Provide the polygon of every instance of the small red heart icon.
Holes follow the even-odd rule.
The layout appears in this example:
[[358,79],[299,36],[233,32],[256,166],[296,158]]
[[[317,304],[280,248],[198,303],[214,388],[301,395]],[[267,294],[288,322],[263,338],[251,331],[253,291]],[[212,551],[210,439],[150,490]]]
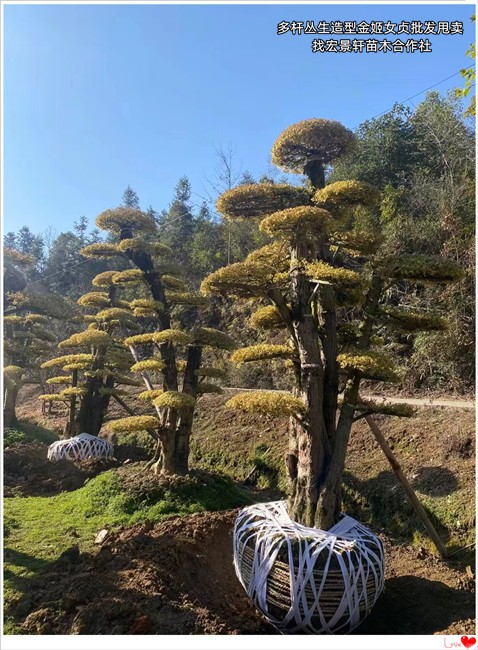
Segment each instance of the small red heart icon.
[[461,638],[461,642],[465,647],[466,648],[471,648],[476,642],[476,638],[474,637],[462,636]]

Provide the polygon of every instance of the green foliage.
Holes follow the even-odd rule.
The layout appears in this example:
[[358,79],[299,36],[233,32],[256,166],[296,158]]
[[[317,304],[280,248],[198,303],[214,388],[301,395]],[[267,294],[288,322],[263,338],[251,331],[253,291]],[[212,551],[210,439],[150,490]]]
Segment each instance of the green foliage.
[[222,331],[212,328],[200,327],[193,330],[191,334],[195,343],[204,346],[218,349],[231,350],[235,349],[236,344],[232,337]]
[[374,264],[375,271],[384,278],[397,279],[403,279],[425,283],[431,283],[452,282],[458,280],[462,275],[462,270],[453,260],[444,258],[437,256],[415,255],[403,255],[386,255],[378,258]]

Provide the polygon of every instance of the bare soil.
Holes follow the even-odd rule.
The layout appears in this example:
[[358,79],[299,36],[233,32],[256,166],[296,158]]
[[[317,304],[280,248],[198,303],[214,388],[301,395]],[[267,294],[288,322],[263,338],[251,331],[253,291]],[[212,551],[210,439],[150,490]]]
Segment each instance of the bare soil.
[[[172,518],[157,525],[139,524],[110,535],[96,554],[81,553],[73,546],[32,584],[28,595],[19,602],[16,609],[24,619],[22,630],[27,634],[277,634],[276,630],[254,609],[236,577],[232,563],[232,529],[237,510]],[[357,630],[356,634],[474,634],[474,606],[473,581],[463,579],[463,573],[433,557],[407,546],[395,547],[384,537],[387,551],[387,576],[386,589],[370,616]]]

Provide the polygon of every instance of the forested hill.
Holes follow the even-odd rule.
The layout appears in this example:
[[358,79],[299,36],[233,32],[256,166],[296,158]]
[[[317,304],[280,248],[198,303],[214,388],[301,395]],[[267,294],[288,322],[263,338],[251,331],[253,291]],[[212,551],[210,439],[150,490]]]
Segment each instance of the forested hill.
[[[390,297],[398,306],[430,307],[448,320],[450,329],[439,337],[398,334],[387,343],[406,362],[408,387],[445,388],[468,393],[474,385],[475,151],[473,122],[465,116],[460,100],[452,96],[444,98],[434,91],[413,109],[398,104],[391,112],[361,124],[356,131],[359,142],[358,150],[329,171],[329,180],[356,179],[375,185],[383,192],[380,211],[363,210],[357,217],[356,229],[383,231],[390,253],[420,253],[445,256],[458,262],[463,270],[463,280],[444,289],[431,286],[412,291],[405,283]],[[208,183],[210,194],[204,201],[193,191],[186,176],[178,180],[170,206],[146,207],[131,186],[125,190],[121,201],[123,205],[141,208],[153,215],[159,226],[160,240],[173,249],[185,280],[196,288],[207,274],[229,263],[243,260],[250,252],[268,241],[254,223],[221,221],[215,210],[215,200],[222,191],[242,183],[280,181],[279,175],[254,179],[247,173],[235,172],[233,157],[230,152],[219,152],[219,165],[213,181]],[[24,272],[28,281],[27,291],[56,293],[74,302],[91,288],[91,280],[99,273],[111,268],[111,261],[83,258],[79,252],[84,246],[103,240],[98,230],[90,227],[86,217],[79,217],[70,230],[58,234],[50,227],[34,235],[27,226],[5,234],[4,247],[30,256],[33,262]],[[222,300],[217,303],[216,318],[222,319],[222,327],[241,332],[243,345],[262,336],[247,327],[248,304],[229,304]],[[280,387],[280,377],[250,376],[244,372],[231,378],[238,384]],[[98,206],[98,212],[111,206]]]

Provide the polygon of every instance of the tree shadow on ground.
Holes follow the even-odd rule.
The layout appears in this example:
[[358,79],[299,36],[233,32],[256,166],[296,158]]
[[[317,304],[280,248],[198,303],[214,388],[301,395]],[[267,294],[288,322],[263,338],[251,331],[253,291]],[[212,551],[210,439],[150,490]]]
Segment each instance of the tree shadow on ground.
[[[467,617],[473,618],[474,612],[474,595],[469,591],[452,588],[441,582],[410,575],[387,579],[385,590],[369,616],[354,633],[359,634],[403,634],[407,635],[418,634],[434,634]],[[462,630],[469,633],[474,630]]]
[[446,467],[440,466],[435,467],[421,467],[416,470],[410,481],[413,488],[425,494],[432,496],[446,496],[457,490],[458,482],[456,475]]
[[[349,472],[345,472],[343,489],[344,503],[344,510],[349,514],[364,523],[373,523],[376,527],[384,529],[394,537],[409,542],[413,541],[415,533],[424,533],[425,528],[404,491],[395,474],[391,471],[382,471],[376,476],[363,482]],[[442,522],[422,503],[425,510],[430,520],[445,544],[450,539],[450,532]],[[456,486],[456,477],[450,472],[448,473],[453,476],[453,482]],[[452,481],[451,477],[447,475],[449,485]],[[430,477],[425,472],[425,478]]]

